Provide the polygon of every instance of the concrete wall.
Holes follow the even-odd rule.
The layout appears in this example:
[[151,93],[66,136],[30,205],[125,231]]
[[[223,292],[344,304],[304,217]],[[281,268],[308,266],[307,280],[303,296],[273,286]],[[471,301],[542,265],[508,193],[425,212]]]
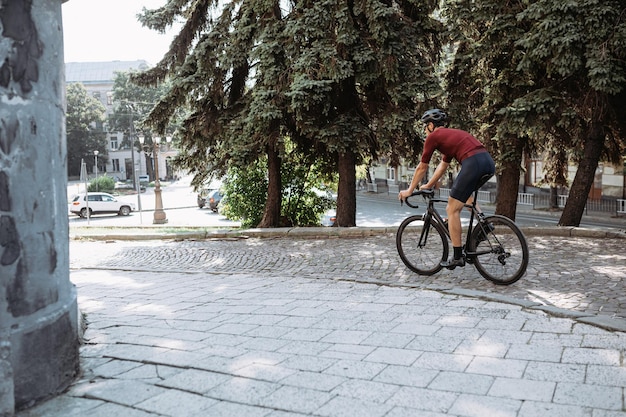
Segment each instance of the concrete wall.
[[19,409],[64,390],[72,381],[78,371],[78,338],[76,290],[69,280],[69,251],[66,180],[65,113],[61,0],[3,0],[0,9],[0,142],[0,416],[13,415],[12,408]]

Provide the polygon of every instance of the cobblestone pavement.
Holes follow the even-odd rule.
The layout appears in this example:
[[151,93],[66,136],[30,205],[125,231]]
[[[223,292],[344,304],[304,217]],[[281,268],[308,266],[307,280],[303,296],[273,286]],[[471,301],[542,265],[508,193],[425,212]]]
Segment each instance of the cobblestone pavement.
[[72,243],[71,268],[95,268],[149,271],[273,274],[322,279],[351,281],[404,286],[440,290],[467,290],[468,295],[504,300],[508,298],[553,307],[555,313],[586,313],[608,319],[616,319],[617,327],[626,329],[626,243],[624,239],[548,236],[528,236],[530,260],[526,275],[518,282],[509,286],[497,286],[482,278],[471,265],[451,271],[444,270],[430,277],[416,275],[406,268],[399,258],[395,246],[395,237],[390,233],[364,238],[312,239],[272,238],[255,239],[235,238],[189,241],[104,243],[100,242]]
[[[253,238],[171,241],[74,241],[70,244],[71,280],[76,284],[80,309],[88,323],[80,353],[82,373],[65,393],[19,413],[16,417],[304,417],[444,417],[626,417],[626,332],[602,329],[603,323],[584,323],[598,314],[617,327],[624,321],[624,240],[577,238],[529,237],[531,260],[527,276],[514,285],[500,288],[486,281],[471,267],[423,279],[407,271],[396,256],[393,235],[383,235],[354,239]],[[546,311],[537,308],[543,304],[560,308]]]

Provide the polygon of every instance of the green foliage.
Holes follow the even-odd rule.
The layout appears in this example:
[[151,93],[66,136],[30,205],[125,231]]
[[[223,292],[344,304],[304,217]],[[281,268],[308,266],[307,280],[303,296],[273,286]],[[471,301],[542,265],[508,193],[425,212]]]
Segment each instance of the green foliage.
[[626,23],[623,18],[624,8],[624,1],[612,0],[586,0],[555,2],[548,0],[539,0],[528,6],[519,16],[520,21],[530,23],[531,30],[517,42],[528,52],[520,65],[524,70],[530,70],[539,63],[543,63],[547,76],[556,80],[571,77],[584,77],[590,88],[596,91],[611,94],[616,94],[622,91],[626,82]]
[[80,176],[81,161],[85,161],[88,172],[92,172],[95,164],[94,151],[99,151],[99,164],[107,159],[106,135],[102,128],[102,123],[105,119],[106,110],[99,100],[87,93],[85,87],[79,83],[67,84],[66,97],[67,106],[66,119],[68,176]]
[[222,206],[220,210],[221,214],[232,220],[241,220],[242,227],[247,228],[256,226],[262,219],[264,206],[267,194],[267,182],[264,161],[258,160],[257,162],[243,167],[232,167],[228,172],[223,183],[224,197],[221,203]]
[[[320,225],[321,216],[329,209],[335,207],[335,202],[331,195],[331,188],[326,185],[328,178],[316,166],[306,165],[302,157],[294,157],[287,160],[298,162],[283,164],[281,175],[283,180],[281,212],[281,226],[316,226]],[[224,198],[220,212],[228,218],[234,220],[241,220],[243,228],[254,227],[261,221],[267,196],[267,172],[265,158],[259,158],[256,162],[244,167],[232,167],[227,173],[223,186]]]
[[[354,153],[357,162],[365,161],[382,153],[390,155],[394,164],[407,154],[417,156],[421,143],[416,141],[415,120],[426,105],[420,104],[440,92],[434,73],[439,43],[440,22],[431,16],[438,2],[431,0],[406,0],[397,2],[332,0],[301,0],[286,2],[276,0],[212,1],[170,0],[161,9],[144,11],[141,22],[160,31],[178,17],[187,21],[171,49],[156,67],[136,77],[143,85],[155,85],[170,78],[171,87],[146,122],[152,126],[163,126],[180,107],[189,109],[180,130],[182,152],[176,162],[196,175],[192,183],[197,186],[213,174],[220,175],[235,166],[242,168],[257,160],[258,155],[277,150],[276,138],[287,135],[296,143],[301,153],[315,156],[330,171],[337,171],[339,155],[347,152]],[[344,187],[347,192],[354,193],[354,187]]]
[[335,201],[332,197],[332,190],[324,179],[328,177],[322,173],[321,166],[308,163],[303,156],[292,152],[292,154],[283,165],[281,172],[283,187],[281,213],[283,224],[290,226],[319,226],[321,217],[327,210],[335,207]]
[[105,192],[110,193],[114,191],[115,187],[115,181],[113,178],[103,175],[89,182],[88,187],[88,192]]
[[[618,164],[626,146],[626,142],[620,131],[623,125],[622,106],[617,98],[626,94],[626,22],[623,18],[625,2],[614,0],[590,0],[559,2],[541,0],[531,4],[519,16],[520,22],[529,28],[516,43],[527,52],[519,65],[520,70],[539,79],[534,89],[540,93],[532,92],[522,99],[532,106],[536,106],[534,99],[549,96],[552,103],[546,111],[553,115],[537,121],[538,129],[555,138],[553,148],[563,147],[569,149],[574,162],[580,163],[589,152],[583,146],[589,135],[599,134],[604,140],[588,142],[600,145],[604,159]],[[595,166],[598,161],[586,161]],[[590,133],[599,128],[599,133]]]
[[[626,53],[626,23],[620,18],[623,14],[623,2],[591,0],[554,2],[550,0],[527,2],[488,0],[472,2],[465,0],[447,0],[444,15],[449,24],[449,37],[456,42],[456,54],[447,74],[447,89],[451,112],[468,122],[465,127],[479,129],[498,157],[506,155],[511,146],[504,138],[514,136],[525,142],[524,147],[527,153],[546,151],[559,154],[563,148],[581,151],[582,140],[590,122],[603,114],[608,117],[604,122],[609,132],[615,129],[616,118],[611,119],[612,112],[606,108],[606,100],[598,95],[621,93],[626,85],[625,57]],[[618,148],[610,141],[614,134],[607,136],[606,146],[614,150]],[[563,174],[553,170],[554,178]]]
[[564,186],[569,159],[578,163],[578,172],[570,190],[570,201],[584,205],[600,155],[615,163],[624,152],[624,112],[617,103],[622,103],[626,90],[626,22],[624,18],[624,2],[617,0],[538,0],[534,1],[468,0],[448,0],[445,16],[449,24],[449,33],[457,52],[446,78],[449,102],[453,114],[460,114],[465,121],[475,121],[481,136],[495,154],[500,169],[518,170],[522,162],[522,150],[527,155],[543,153],[547,155],[547,183]]

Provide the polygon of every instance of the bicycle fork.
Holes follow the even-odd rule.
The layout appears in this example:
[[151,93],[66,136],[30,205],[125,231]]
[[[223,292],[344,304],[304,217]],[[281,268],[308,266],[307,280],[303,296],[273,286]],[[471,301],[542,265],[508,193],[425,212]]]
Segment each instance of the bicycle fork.
[[431,217],[427,212],[423,215],[422,219],[424,223],[418,243],[418,247],[421,248],[425,247],[429,232],[430,228],[429,226],[430,226]]

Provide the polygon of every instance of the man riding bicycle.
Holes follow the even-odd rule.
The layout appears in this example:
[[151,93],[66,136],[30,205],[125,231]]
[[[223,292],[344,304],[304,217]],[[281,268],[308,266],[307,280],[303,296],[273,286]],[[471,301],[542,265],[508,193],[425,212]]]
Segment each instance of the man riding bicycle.
[[420,120],[425,124],[426,136],[421,161],[418,165],[408,189],[400,192],[398,198],[402,201],[411,195],[426,174],[433,153],[437,149],[442,155],[442,159],[429,181],[419,189],[430,189],[434,187],[447,169],[452,159],[458,160],[462,167],[451,189],[446,210],[448,218],[448,226],[454,252],[453,258],[441,262],[441,266],[451,269],[464,266],[462,242],[462,231],[460,215],[465,203],[471,204],[473,199],[472,194],[479,184],[480,179],[485,175],[495,175],[495,164],[491,156],[481,142],[469,133],[458,129],[447,128],[448,116],[439,109],[432,109],[425,112]]

